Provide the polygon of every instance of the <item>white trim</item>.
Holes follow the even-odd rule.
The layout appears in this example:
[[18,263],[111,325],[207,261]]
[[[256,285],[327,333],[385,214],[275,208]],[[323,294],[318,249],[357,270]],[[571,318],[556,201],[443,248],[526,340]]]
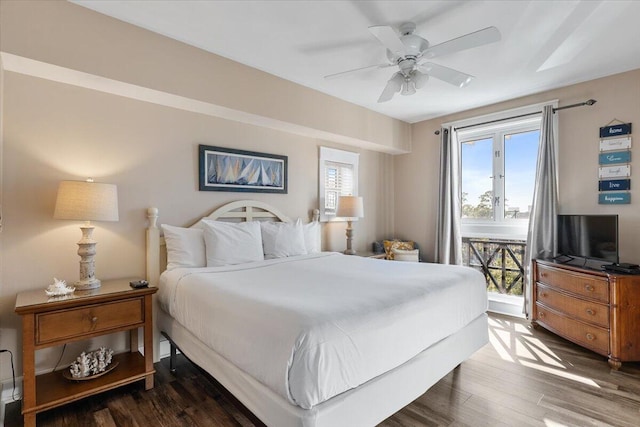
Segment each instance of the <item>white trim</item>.
[[492,292],[488,292],[489,307],[488,311],[520,318],[525,318],[523,311],[524,297],[518,296],[500,294]]
[[472,125],[486,121],[505,119],[506,118],[523,114],[527,114],[537,112],[542,112],[543,107],[549,104],[553,104],[554,108],[558,107],[559,99],[554,99],[545,102],[519,107],[498,112],[482,115],[460,120],[444,123],[440,126],[444,128],[455,127],[453,128]]
[[511,240],[520,240],[526,242],[528,230],[528,219],[504,221],[500,222],[489,220],[484,220],[466,219],[461,222],[461,234],[463,238],[489,238]]

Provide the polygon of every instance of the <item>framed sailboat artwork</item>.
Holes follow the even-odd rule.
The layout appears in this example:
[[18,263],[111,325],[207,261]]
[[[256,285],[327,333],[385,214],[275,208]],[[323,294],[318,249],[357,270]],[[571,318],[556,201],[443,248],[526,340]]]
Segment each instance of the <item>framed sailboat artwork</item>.
[[222,191],[268,193],[287,193],[287,156],[262,153],[205,145],[199,145],[199,191]]

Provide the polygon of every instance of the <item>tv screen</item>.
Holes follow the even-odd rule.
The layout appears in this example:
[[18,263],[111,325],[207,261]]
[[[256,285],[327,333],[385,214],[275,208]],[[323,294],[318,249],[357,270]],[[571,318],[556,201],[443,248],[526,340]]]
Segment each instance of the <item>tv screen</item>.
[[558,215],[558,254],[573,257],[578,257],[594,259],[617,263],[618,259],[618,215]]

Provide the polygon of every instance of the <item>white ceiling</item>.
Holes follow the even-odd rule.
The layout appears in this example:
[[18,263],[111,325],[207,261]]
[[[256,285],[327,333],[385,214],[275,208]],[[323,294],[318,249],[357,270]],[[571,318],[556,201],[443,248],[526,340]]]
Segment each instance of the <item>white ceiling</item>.
[[[523,1],[263,1],[171,1],[71,0],[76,3],[108,15],[389,116],[409,122],[414,122],[634,69],[640,68],[640,1]],[[333,80],[324,80],[325,75],[360,67],[385,62],[385,49],[367,30],[372,25],[397,25],[409,20],[417,24],[416,32],[433,45],[490,26],[496,26],[503,36],[500,42],[437,58],[433,62],[477,76],[470,85],[461,89],[433,78],[413,96],[397,96],[387,103],[376,102],[387,81],[396,70],[392,68],[371,70]]]

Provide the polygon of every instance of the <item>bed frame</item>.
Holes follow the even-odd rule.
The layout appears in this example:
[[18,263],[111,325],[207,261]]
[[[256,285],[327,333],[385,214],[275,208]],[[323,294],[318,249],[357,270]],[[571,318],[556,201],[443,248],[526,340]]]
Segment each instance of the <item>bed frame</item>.
[[[487,315],[483,314],[461,330],[433,345],[404,364],[353,389],[338,395],[308,410],[293,405],[244,372],[204,344],[156,305],[155,311],[157,343],[160,332],[170,340],[172,357],[176,346],[191,361],[207,372],[265,425],[283,427],[315,427],[374,426],[409,404],[488,342]],[[291,222],[289,218],[277,209],[263,202],[244,200],[227,204],[212,212],[206,219],[239,221],[268,220]],[[161,271],[166,268],[166,249],[157,224],[158,208],[148,208],[149,226],[147,233],[147,280],[152,284],[158,284]],[[313,220],[318,221],[318,211],[314,209]],[[192,227],[200,227],[198,220]]]

